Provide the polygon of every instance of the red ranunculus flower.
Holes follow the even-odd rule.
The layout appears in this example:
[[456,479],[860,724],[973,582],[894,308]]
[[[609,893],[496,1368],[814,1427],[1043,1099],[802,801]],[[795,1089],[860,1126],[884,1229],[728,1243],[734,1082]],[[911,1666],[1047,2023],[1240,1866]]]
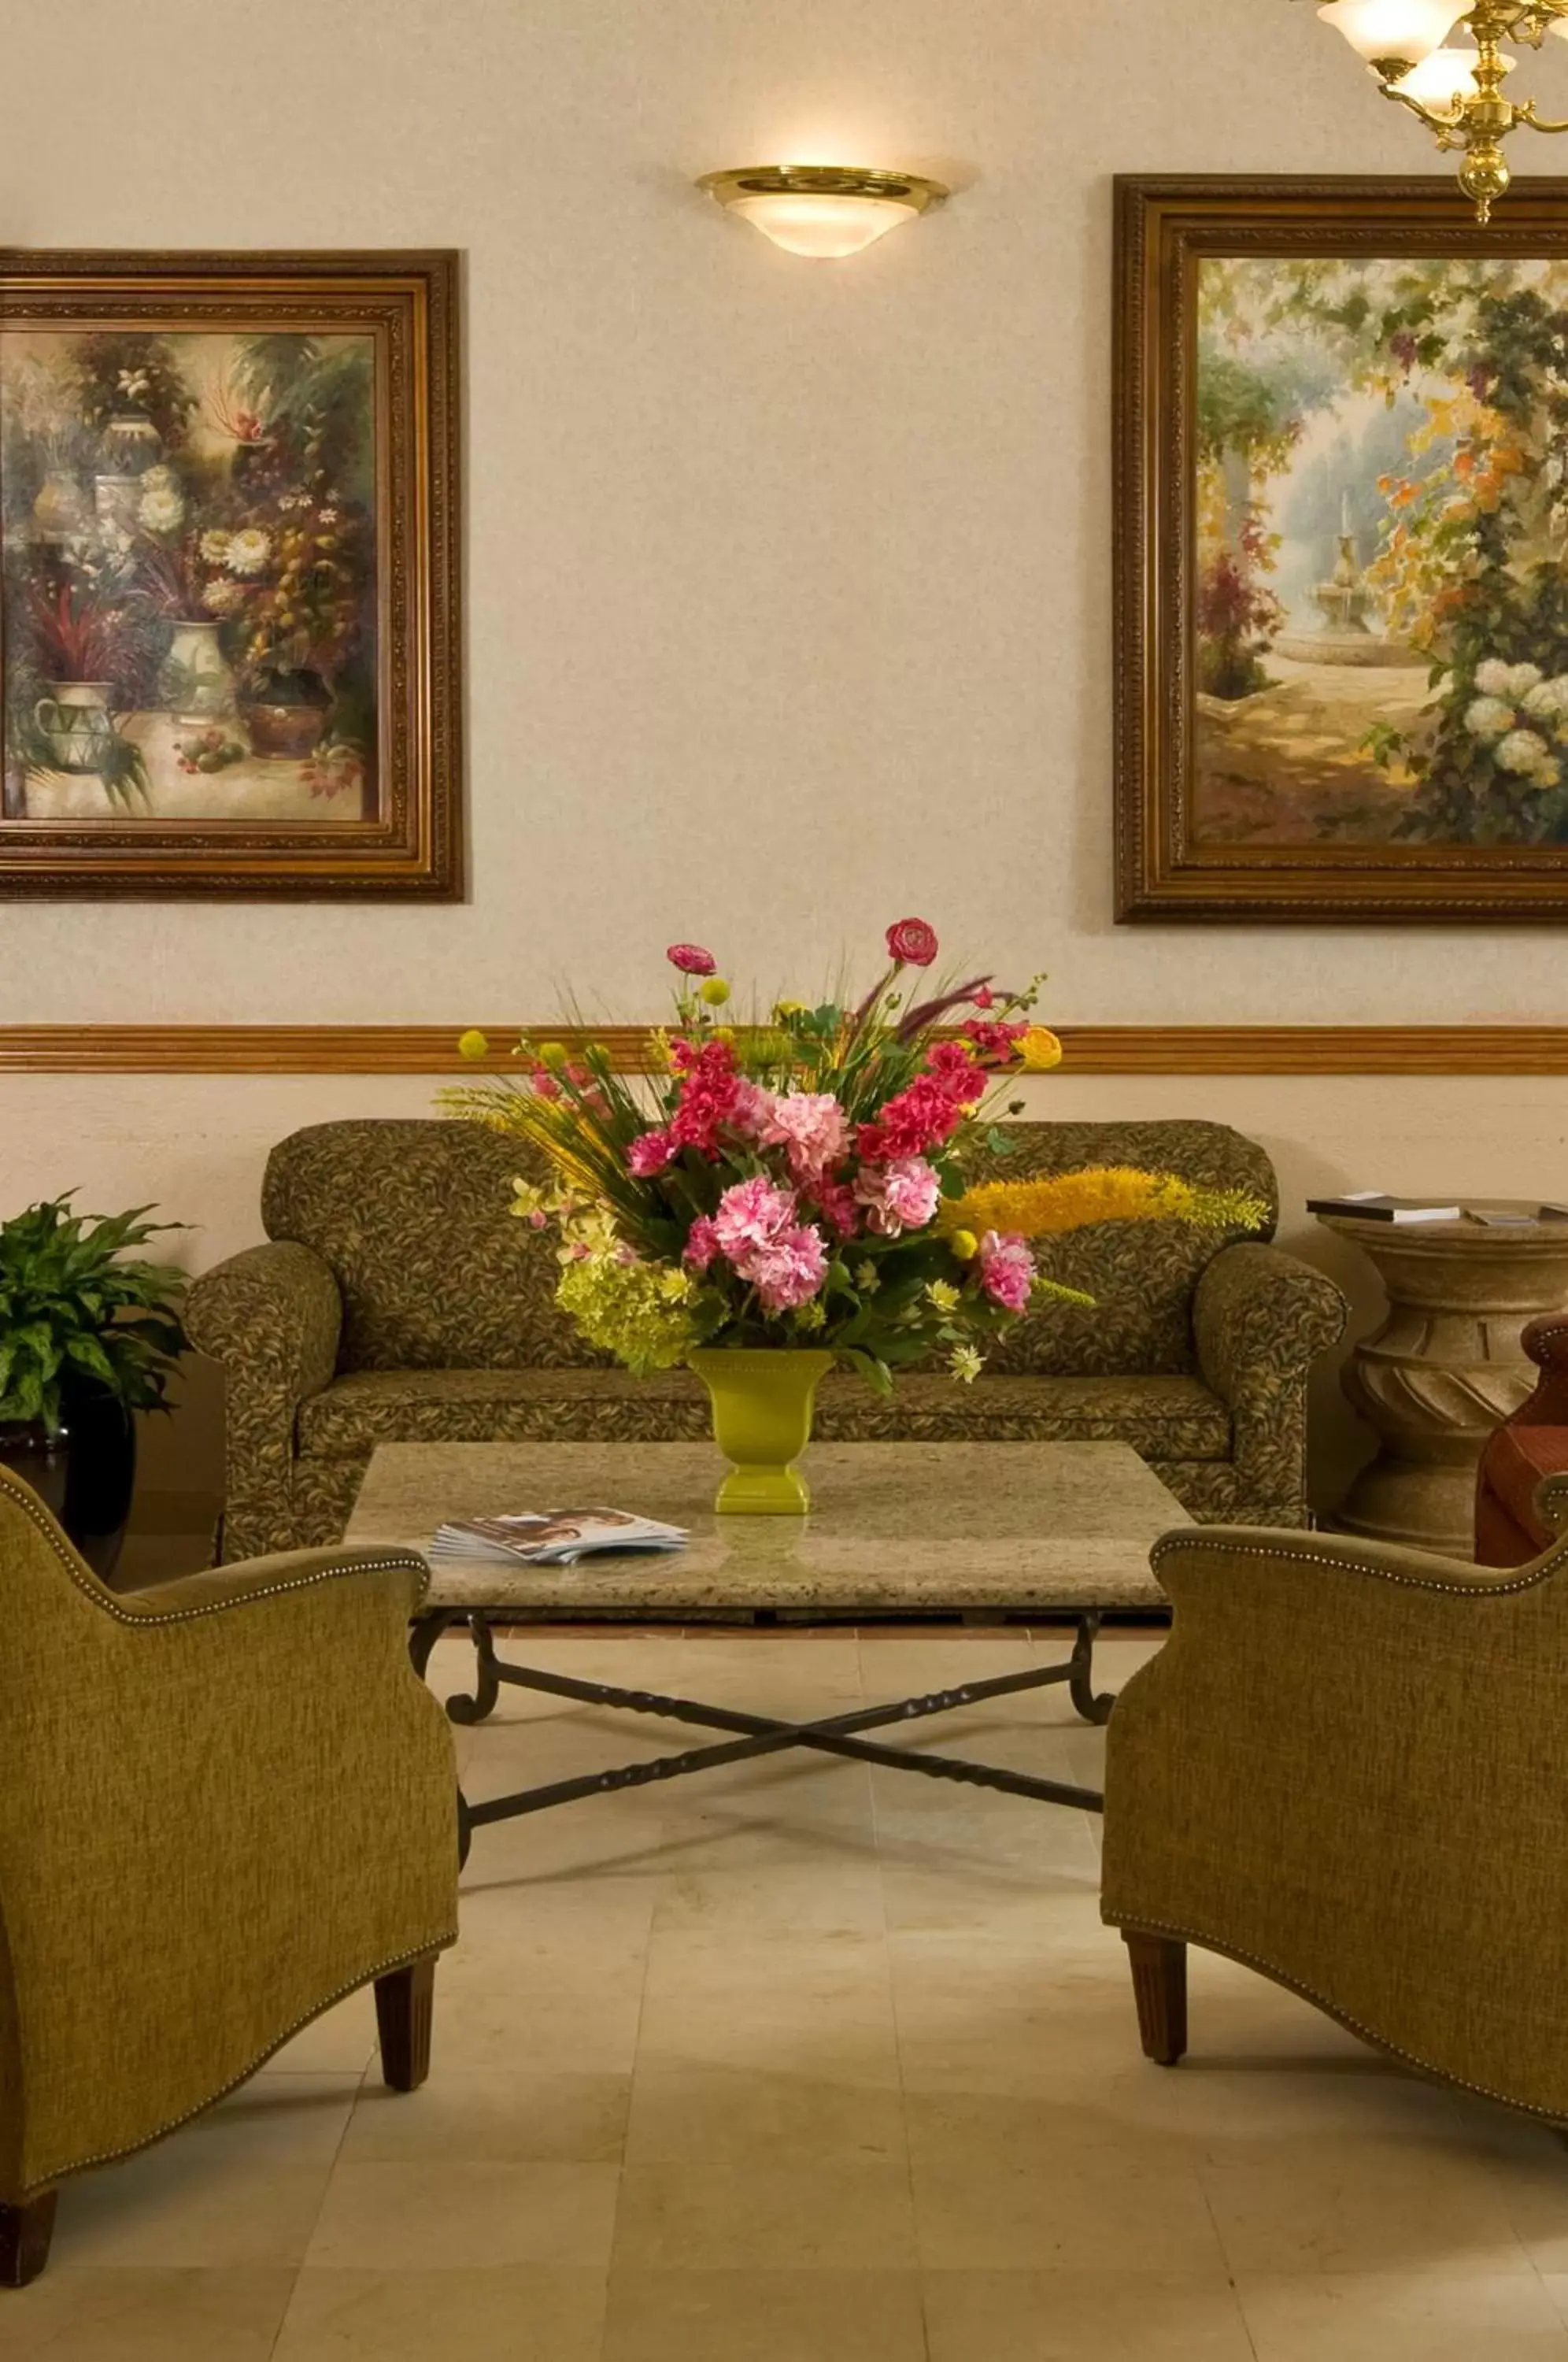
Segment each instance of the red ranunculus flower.
[[889,955],[897,963],[924,967],[932,965],[937,955],[939,945],[935,932],[929,923],[919,918],[906,918],[889,927],[886,939]]
[[716,971],[717,963],[713,955],[702,947],[688,944],[677,944],[668,948],[666,958],[683,974],[701,977],[712,976]]

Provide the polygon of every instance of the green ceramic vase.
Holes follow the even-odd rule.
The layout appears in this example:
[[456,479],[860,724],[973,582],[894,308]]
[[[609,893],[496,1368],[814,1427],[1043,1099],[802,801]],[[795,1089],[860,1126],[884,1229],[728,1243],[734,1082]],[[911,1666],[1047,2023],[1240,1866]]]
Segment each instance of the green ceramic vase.
[[809,1443],[814,1396],[820,1380],[833,1365],[834,1356],[826,1351],[707,1348],[691,1352],[690,1364],[705,1384],[711,1397],[715,1441],[732,1466],[716,1496],[715,1508],[723,1514],[801,1516],[810,1508],[809,1489],[792,1464]]

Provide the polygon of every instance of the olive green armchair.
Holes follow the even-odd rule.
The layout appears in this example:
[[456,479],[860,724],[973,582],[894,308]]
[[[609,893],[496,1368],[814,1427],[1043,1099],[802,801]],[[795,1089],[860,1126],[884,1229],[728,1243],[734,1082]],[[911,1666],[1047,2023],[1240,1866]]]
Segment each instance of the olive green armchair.
[[101,1585],[25,1484],[0,1468],[0,2285],[21,2286],[44,2267],[60,2182],[169,2135],[246,2079],[295,2031],[357,1987],[374,1981],[385,2081],[412,2090],[427,2069],[434,1957],[456,1937],[457,1782],[449,1726],[408,1660],[407,1622],[426,1581],[422,1561],[394,1551],[338,1549],[273,1557],[121,1595]]
[[1186,1946],[1201,1945],[1273,1978],[1411,2068],[1551,2121],[1568,2121],[1568,1478],[1556,1478],[1540,1497],[1559,1539],[1529,1566],[1496,1572],[1399,1547],[1244,1528],[1188,1529],[1157,1544],[1153,1563],[1175,1606],[1171,1639],[1121,1692],[1108,1731],[1102,1915],[1128,1941],[1144,2052],[1173,2066],[1187,2047]]

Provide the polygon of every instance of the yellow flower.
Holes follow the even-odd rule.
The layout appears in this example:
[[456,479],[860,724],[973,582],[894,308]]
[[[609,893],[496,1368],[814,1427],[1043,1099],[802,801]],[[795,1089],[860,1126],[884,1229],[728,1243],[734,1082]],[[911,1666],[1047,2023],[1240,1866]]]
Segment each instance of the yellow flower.
[[548,1070],[559,1072],[568,1065],[569,1054],[564,1043],[553,1041],[542,1044],[538,1054],[540,1064]]
[[854,1275],[856,1288],[864,1296],[877,1293],[882,1284],[876,1264],[868,1260],[859,1264]]
[[703,979],[698,988],[699,996],[708,1006],[718,1007],[725,1004],[731,997],[731,987],[722,977],[712,976]]
[[940,1312],[948,1313],[956,1309],[961,1300],[960,1290],[950,1283],[939,1280],[928,1284],[925,1293],[930,1304]]
[[813,1298],[799,1308],[795,1314],[795,1324],[798,1330],[810,1331],[822,1328],[825,1323],[825,1309],[820,1299]]
[[1019,1050],[1023,1068],[1028,1072],[1042,1073],[1053,1070],[1062,1063],[1064,1053],[1060,1040],[1048,1029],[1042,1026],[1032,1026],[1020,1043]]
[[948,1243],[955,1259],[963,1262],[972,1261],[978,1251],[978,1238],[973,1231],[966,1229],[956,1229],[950,1233]]
[[1106,1221],[1180,1220],[1203,1228],[1257,1230],[1266,1228],[1270,1209],[1264,1200],[1242,1191],[1201,1189],[1173,1175],[1113,1166],[1022,1181],[981,1183],[957,1200],[944,1200],[938,1217],[939,1226],[950,1231],[952,1251],[959,1254],[961,1240],[987,1231],[1031,1238],[1059,1234]]
[[787,1024],[792,1019],[809,1014],[806,1004],[797,1000],[785,999],[776,1002],[772,1012],[775,1021],[782,1025]]
[[984,1368],[984,1357],[971,1345],[961,1344],[954,1347],[948,1359],[948,1368],[953,1376],[964,1383],[972,1385]]
[[460,1055],[466,1059],[476,1061],[484,1058],[488,1054],[490,1045],[486,1035],[480,1029],[469,1028],[460,1035],[457,1045]]

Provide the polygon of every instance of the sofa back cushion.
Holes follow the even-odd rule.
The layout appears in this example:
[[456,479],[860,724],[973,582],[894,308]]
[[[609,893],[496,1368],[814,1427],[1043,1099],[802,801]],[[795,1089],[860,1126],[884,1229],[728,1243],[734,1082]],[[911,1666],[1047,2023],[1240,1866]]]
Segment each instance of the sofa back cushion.
[[[1094,1308],[1070,1307],[1042,1297],[1023,1320],[1001,1332],[987,1348],[988,1367],[1001,1373],[1088,1376],[1186,1373],[1196,1363],[1190,1308],[1199,1276],[1221,1246],[1253,1232],[1202,1231],[1175,1222],[1104,1223],[1039,1243],[1036,1259],[1043,1274],[1095,1297]],[[985,1176],[1010,1180],[1101,1166],[1127,1166],[1170,1173],[1193,1184],[1254,1194],[1269,1208],[1264,1234],[1271,1236],[1277,1215],[1277,1186],[1266,1152],[1230,1127],[1200,1120],[1136,1122],[1031,1122],[1010,1127],[1020,1145],[1007,1159],[981,1159]]]
[[[526,1144],[476,1125],[436,1120],[354,1120],[309,1126],[273,1149],[263,1186],[263,1220],[269,1237],[293,1239],[316,1252],[335,1273],[345,1302],[342,1369],[582,1367],[601,1362],[553,1304],[558,1272],[552,1234],[535,1231],[510,1215],[511,1175],[539,1171]],[[989,1349],[997,1371],[1090,1375],[1187,1372],[1193,1364],[1190,1303],[1201,1270],[1234,1232],[1196,1231],[1176,1224],[1100,1225],[1044,1244],[1039,1260],[1046,1274],[1096,1297],[1092,1311],[1044,1302]],[[1198,1184],[1254,1192],[1275,1209],[1275,1180],[1266,1153],[1231,1128],[1198,1120],[1141,1123],[1021,1123],[1012,1156],[982,1160],[984,1171],[1008,1180],[1110,1164],[1169,1171]]]
[[269,1237],[298,1240],[323,1258],[337,1278],[344,1303],[341,1369],[569,1367],[601,1361],[553,1303],[558,1273],[552,1233],[536,1231],[510,1214],[513,1175],[540,1175],[537,1159],[526,1143],[469,1122],[416,1120],[345,1120],[307,1127],[278,1143],[269,1158],[262,1191],[262,1219]]

